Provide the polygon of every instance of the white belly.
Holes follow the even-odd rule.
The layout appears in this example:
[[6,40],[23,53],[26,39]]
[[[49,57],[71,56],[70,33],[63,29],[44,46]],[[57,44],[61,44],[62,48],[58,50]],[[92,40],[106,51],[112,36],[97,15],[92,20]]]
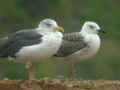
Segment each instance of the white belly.
[[30,46],[26,46],[24,47],[17,53],[16,54],[18,57],[16,61],[21,62],[31,61],[34,62],[47,59],[48,58],[52,56],[56,53],[60,46],[62,41],[62,37],[58,35],[54,34],[50,34],[52,35],[45,35],[42,39],[43,41],[38,44]]

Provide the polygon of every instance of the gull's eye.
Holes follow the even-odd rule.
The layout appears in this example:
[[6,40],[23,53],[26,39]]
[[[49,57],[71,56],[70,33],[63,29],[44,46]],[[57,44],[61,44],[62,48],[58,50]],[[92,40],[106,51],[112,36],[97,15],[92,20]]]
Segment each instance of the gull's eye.
[[46,23],[46,25],[50,27],[52,24],[50,23]]
[[94,26],[93,25],[89,25],[90,28],[93,29],[94,29]]

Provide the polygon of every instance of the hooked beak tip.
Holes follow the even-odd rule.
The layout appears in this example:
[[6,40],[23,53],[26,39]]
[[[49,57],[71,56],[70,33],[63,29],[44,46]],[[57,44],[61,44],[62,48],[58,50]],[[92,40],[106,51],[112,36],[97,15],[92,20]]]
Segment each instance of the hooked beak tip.
[[99,32],[103,33],[107,33],[102,29],[100,29]]
[[64,32],[64,29],[61,27],[57,27],[56,29],[60,32]]

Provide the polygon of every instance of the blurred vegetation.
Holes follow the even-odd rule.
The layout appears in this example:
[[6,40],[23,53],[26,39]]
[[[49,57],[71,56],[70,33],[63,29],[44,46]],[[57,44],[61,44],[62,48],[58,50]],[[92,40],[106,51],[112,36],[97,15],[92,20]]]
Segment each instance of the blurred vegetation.
[[[77,75],[79,79],[103,79],[116,80],[120,80],[120,50],[120,19],[120,1],[118,0],[0,0],[0,37],[2,37],[8,34],[24,28],[33,28],[37,26],[37,25],[40,21],[41,20],[45,18],[52,18],[56,20],[59,24],[60,25],[64,27],[66,33],[67,32],[75,32],[80,30],[84,22],[89,20],[90,21],[94,21],[98,23],[107,33],[106,35],[101,34],[102,41],[101,48],[97,55],[90,59],[83,61],[76,62],[77,71]],[[71,63],[69,62],[56,61],[52,60],[47,60],[49,61],[40,62],[36,64],[36,69],[35,73],[37,78],[48,76],[49,77],[55,77],[58,75],[63,75],[67,77],[71,77]],[[23,64],[11,62],[7,62],[9,61],[1,59],[0,62],[0,78],[4,78],[7,77],[11,79],[26,79],[27,77],[27,72]]]

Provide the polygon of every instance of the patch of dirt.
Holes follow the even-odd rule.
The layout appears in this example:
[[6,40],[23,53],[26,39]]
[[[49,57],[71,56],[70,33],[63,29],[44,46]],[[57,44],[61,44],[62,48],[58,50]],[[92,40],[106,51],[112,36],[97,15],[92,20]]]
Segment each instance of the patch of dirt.
[[83,81],[68,79],[63,78],[51,79],[47,78],[43,78],[39,80],[0,80],[0,90],[120,90],[120,81],[109,81],[99,80],[93,81],[89,80],[87,81],[81,80]]

